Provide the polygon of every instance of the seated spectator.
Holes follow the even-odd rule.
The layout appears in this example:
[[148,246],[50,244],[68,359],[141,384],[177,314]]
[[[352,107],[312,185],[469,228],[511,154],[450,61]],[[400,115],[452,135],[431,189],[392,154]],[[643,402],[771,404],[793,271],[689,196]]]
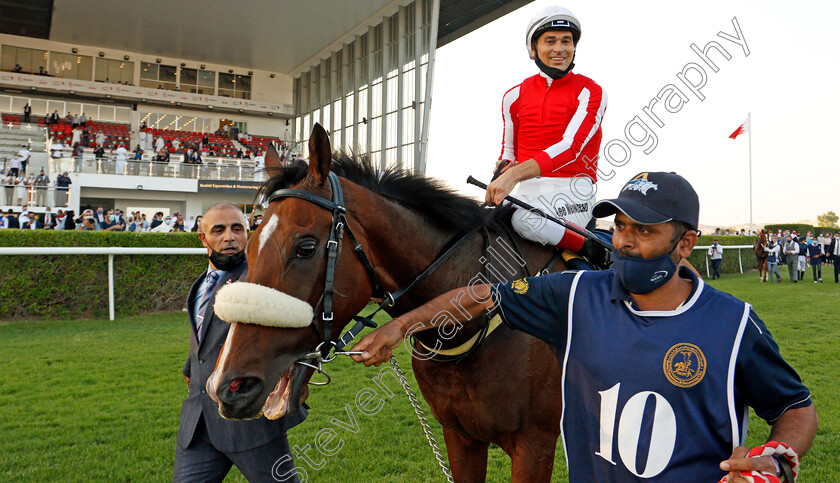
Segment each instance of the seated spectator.
[[162,149],[156,154],[155,158],[154,158],[156,162],[163,163],[168,163],[170,160],[170,154],[168,149]]
[[140,160],[142,159],[143,151],[140,146],[139,144],[138,144],[133,152],[134,153],[133,160]]

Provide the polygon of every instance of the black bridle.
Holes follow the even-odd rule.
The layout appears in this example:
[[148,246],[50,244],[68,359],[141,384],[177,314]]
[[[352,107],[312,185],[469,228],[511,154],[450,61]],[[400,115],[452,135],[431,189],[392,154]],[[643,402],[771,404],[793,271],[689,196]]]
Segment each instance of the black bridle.
[[[352,232],[347,222],[344,200],[339,177],[331,171],[328,179],[332,189],[332,201],[304,190],[290,189],[280,189],[273,192],[266,198],[265,203],[286,198],[297,198],[314,204],[332,212],[332,222],[329,239],[327,243],[327,261],[324,292],[320,317],[323,323],[323,330],[321,334],[321,342],[315,350],[302,359],[317,359],[319,363],[333,360],[329,353],[331,348],[335,348],[335,354],[351,354],[343,349],[366,327],[376,328],[377,324],[371,318],[386,307],[394,306],[395,302],[418,282],[433,272],[443,263],[469,238],[480,230],[484,224],[480,224],[464,234],[422,272],[404,287],[392,293],[383,290],[379,283],[372,265],[362,246]],[[379,307],[371,314],[366,317],[356,315],[352,318],[357,323],[334,342],[331,336],[333,317],[333,299],[336,268],[339,260],[342,238],[345,233],[354,246],[354,251],[371,279],[373,289],[372,297],[384,299]],[[324,373],[320,368],[307,364],[302,364]]]

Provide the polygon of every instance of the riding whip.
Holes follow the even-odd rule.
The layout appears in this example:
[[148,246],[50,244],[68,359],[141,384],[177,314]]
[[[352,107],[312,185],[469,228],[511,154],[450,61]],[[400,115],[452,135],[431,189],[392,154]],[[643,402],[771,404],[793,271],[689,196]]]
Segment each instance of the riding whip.
[[[609,251],[613,251],[613,245],[601,239],[596,235],[586,229],[572,225],[559,218],[554,217],[531,205],[509,195],[504,198],[514,204],[539,215],[559,225],[599,244]],[[467,180],[467,183],[477,186],[485,190],[487,189],[487,185],[479,181],[470,175]]]

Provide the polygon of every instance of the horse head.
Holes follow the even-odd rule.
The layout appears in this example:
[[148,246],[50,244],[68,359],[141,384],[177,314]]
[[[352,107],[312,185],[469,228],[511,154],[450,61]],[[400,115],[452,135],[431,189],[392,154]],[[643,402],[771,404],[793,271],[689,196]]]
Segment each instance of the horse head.
[[[308,383],[320,359],[318,353],[326,354],[330,347],[322,347],[322,342],[336,340],[343,326],[366,305],[372,292],[372,282],[364,267],[355,256],[352,244],[335,240],[336,212],[330,205],[338,178],[330,177],[331,149],[327,132],[316,123],[309,141],[310,162],[284,165],[272,147],[266,154],[266,170],[271,176],[261,190],[268,200],[263,222],[251,235],[247,244],[248,272],[246,282],[230,284],[217,293],[215,312],[232,325],[207,386],[208,393],[219,405],[219,412],[224,418],[237,419],[255,418],[262,415],[274,419],[297,412],[301,403],[308,397]],[[338,262],[330,270],[343,275],[333,281],[331,295],[325,289],[331,248]],[[325,334],[325,326],[332,328]]]

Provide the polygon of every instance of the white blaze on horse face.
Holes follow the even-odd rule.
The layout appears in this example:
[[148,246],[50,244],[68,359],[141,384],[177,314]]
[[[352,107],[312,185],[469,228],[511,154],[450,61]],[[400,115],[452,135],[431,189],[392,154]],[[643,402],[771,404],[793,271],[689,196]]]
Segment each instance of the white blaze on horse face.
[[236,323],[231,323],[226,339],[225,343],[218,359],[216,367],[211,375],[208,379],[206,386],[207,391],[216,402],[219,402],[216,393],[222,373],[226,368],[227,358],[229,354],[232,343],[232,339],[237,325]]
[[260,236],[260,242],[258,254],[261,252],[264,246],[273,234],[278,224],[279,217],[274,213],[266,224],[262,229]]

